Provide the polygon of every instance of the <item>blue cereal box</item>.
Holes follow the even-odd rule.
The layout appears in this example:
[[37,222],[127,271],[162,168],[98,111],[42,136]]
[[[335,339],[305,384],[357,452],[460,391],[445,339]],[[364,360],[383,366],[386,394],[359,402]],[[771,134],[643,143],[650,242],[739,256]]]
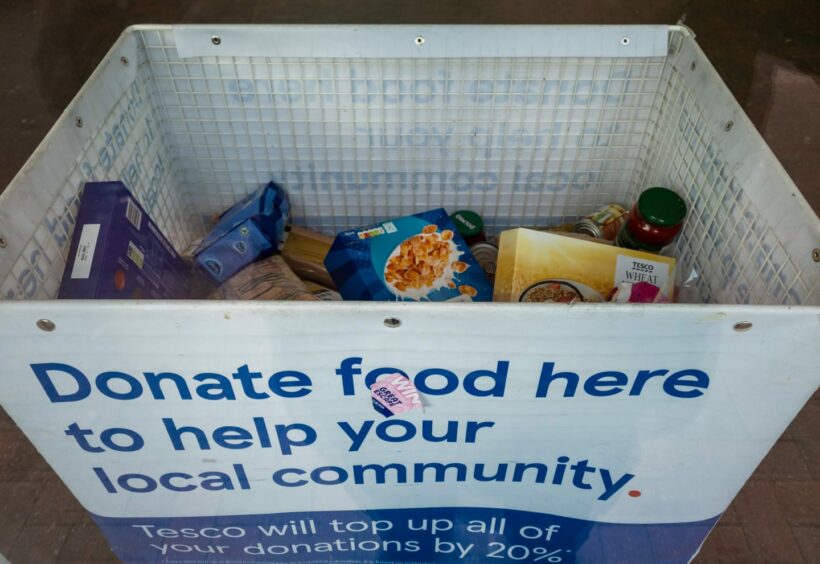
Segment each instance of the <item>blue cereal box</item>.
[[85,186],[65,270],[58,297],[62,299],[179,299],[186,297],[190,268],[177,253],[129,190],[120,182],[88,182]]
[[324,263],[344,300],[409,301],[492,301],[492,286],[467,245],[452,224],[445,210],[440,208],[429,211],[339,233],[326,257]]
[[194,260],[197,267],[208,275],[213,283],[219,285],[249,264],[276,252],[283,242],[285,226],[289,216],[289,202],[283,189],[271,181],[268,185],[250,194],[235,204],[221,216],[212,230],[203,240],[196,252]]

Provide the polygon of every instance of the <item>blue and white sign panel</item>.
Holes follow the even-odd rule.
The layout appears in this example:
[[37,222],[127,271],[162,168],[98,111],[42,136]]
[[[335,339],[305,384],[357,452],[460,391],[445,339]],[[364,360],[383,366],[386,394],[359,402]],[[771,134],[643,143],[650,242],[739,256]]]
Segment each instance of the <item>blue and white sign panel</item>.
[[[606,305],[530,308],[508,305],[418,304],[100,303],[92,323],[80,302],[10,303],[0,329],[2,404],[100,525],[119,557],[127,562],[685,562],[691,559],[724,509],[795,414],[818,386],[817,309],[808,308],[785,315],[773,308],[728,306],[720,312],[698,306],[612,307]],[[423,397],[424,409],[387,419],[372,409],[368,384],[393,371],[410,376]],[[57,326],[51,333],[37,329],[35,321],[48,316]],[[739,333],[732,328],[740,320],[752,323],[752,329]],[[387,328],[384,318],[399,317],[401,327]]]

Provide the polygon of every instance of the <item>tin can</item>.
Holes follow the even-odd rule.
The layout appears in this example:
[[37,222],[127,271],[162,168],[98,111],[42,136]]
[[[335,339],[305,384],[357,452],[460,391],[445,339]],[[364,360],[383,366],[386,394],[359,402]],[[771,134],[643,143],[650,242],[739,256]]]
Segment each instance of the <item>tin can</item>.
[[486,240],[483,220],[479,214],[471,210],[459,210],[450,215],[451,221],[467,244],[472,245]]
[[474,257],[491,282],[494,282],[496,270],[496,266],[498,255],[498,247],[492,243],[486,242],[480,242],[471,246],[470,249]]
[[535,226],[530,228],[534,230],[541,231],[559,233],[571,232],[574,225],[574,223],[562,223],[562,224],[546,226]]
[[609,240],[615,240],[627,219],[627,212],[620,204],[611,203],[588,215],[572,225],[571,231]]

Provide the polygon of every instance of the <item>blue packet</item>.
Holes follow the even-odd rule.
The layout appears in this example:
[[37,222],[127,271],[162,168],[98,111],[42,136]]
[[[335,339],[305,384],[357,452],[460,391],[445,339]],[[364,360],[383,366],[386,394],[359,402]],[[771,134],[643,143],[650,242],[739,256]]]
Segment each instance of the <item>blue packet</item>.
[[268,185],[250,194],[235,204],[222,215],[215,226],[203,240],[194,254],[194,263],[202,272],[206,273],[213,283],[219,285],[246,266],[277,251],[283,242],[285,226],[289,216],[290,207],[286,194],[283,189],[272,181]]
[[453,225],[446,211],[441,208],[339,233],[325,259],[324,263],[342,297],[346,300],[411,301],[492,301],[492,287],[484,272],[473,256],[468,246]]
[[58,298],[65,299],[181,299],[186,297],[190,268],[174,249],[142,207],[122,182],[86,182]]

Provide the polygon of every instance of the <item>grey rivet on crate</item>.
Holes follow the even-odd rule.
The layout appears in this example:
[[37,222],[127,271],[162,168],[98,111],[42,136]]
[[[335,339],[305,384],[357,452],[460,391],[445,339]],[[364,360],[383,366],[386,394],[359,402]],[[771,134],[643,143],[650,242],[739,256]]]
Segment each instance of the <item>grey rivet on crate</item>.
[[79,128],[83,127],[83,121],[81,117],[77,116],[76,118],[75,116],[75,125]]
[[7,242],[5,238],[1,236],[0,237],[0,248],[4,248],[7,246]]
[[57,327],[52,320],[46,319],[40,319],[36,321],[37,327],[43,331],[48,332],[52,331]]
[[123,56],[121,56],[120,59],[121,64],[125,66],[129,65],[129,61],[127,57]]
[[629,45],[630,41],[630,38],[628,37],[623,37],[620,42],[623,46]]
[[742,332],[750,330],[752,328],[753,324],[750,322],[742,321],[744,322],[739,322],[735,323],[733,327],[735,331]]
[[211,40],[212,44],[216,45],[220,45],[221,43],[221,37],[218,35],[213,35],[211,38]]
[[733,122],[734,121],[730,120],[725,123],[724,128],[727,132],[731,130],[733,126]]
[[417,36],[415,39],[415,43],[418,45],[423,45],[425,42],[425,38],[422,36]]
[[812,257],[815,263],[816,262],[820,262],[820,248],[814,248],[812,252]]
[[384,325],[389,328],[397,328],[401,325],[401,321],[397,318],[393,317],[389,317],[384,319]]

